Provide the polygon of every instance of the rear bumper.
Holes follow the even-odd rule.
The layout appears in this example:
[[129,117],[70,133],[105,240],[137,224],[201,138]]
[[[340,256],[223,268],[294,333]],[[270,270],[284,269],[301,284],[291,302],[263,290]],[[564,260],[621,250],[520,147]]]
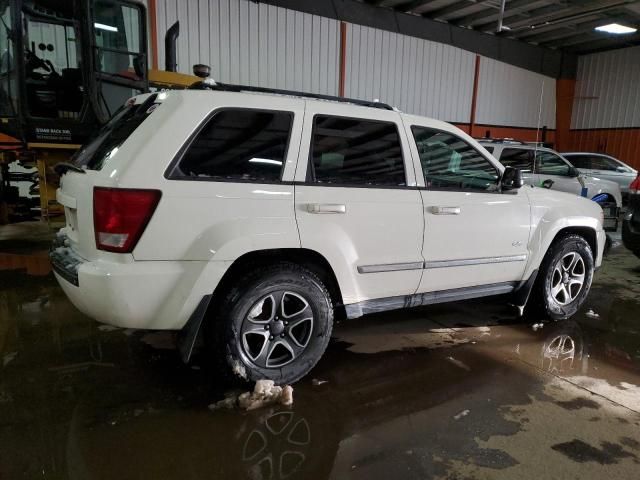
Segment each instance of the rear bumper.
[[55,276],[61,287],[72,303],[83,313],[100,322],[124,328],[179,330],[185,325],[203,297],[211,294],[219,282],[227,267],[227,262],[136,261],[129,263],[117,263],[102,261],[86,261],[76,256],[77,263],[61,262],[52,250],[51,257]]

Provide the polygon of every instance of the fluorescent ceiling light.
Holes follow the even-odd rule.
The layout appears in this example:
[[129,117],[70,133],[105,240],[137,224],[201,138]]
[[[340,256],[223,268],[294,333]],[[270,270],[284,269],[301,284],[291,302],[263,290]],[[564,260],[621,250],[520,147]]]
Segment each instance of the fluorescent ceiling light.
[[255,158],[253,158],[248,161],[251,163],[256,163],[271,164],[280,166],[282,165],[282,161],[272,160],[274,159]]
[[94,27],[98,29],[99,29],[112,32],[118,32],[118,28],[113,26],[103,24],[99,23],[94,23]]
[[617,24],[618,23],[612,23],[604,26],[596,27],[595,30],[608,33],[615,34],[628,34],[633,33],[637,31],[637,29]]

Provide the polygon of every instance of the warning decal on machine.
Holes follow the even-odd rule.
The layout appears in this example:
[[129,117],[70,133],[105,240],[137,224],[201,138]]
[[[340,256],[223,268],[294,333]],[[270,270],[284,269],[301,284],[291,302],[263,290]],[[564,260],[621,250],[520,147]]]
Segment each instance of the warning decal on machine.
[[70,129],[49,128],[35,127],[35,135],[38,140],[57,141],[70,142],[72,138],[71,131]]

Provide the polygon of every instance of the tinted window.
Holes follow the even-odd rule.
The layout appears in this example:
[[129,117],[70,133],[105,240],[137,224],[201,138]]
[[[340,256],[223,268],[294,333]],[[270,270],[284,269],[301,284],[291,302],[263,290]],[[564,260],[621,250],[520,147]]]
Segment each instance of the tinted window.
[[395,123],[319,115],[315,115],[314,122],[311,155],[313,169],[312,180],[318,183],[336,184],[396,186],[406,185],[403,156],[397,127]]
[[566,156],[567,160],[576,168],[588,169],[592,168],[592,157],[581,155],[569,155],[571,156]]
[[494,150],[494,147],[492,146],[484,146],[485,150],[486,150],[490,153],[493,154]]
[[141,104],[127,105],[118,110],[105,126],[97,132],[97,135],[91,140],[74,156],[73,161],[77,166],[84,167],[90,170],[100,170],[103,166],[113,155],[124,142],[144,121],[155,109],[160,104],[155,104],[156,95],[154,94]]
[[413,126],[412,130],[418,151],[427,188],[448,189],[467,189],[485,191],[496,190],[498,178],[498,172],[494,166],[476,150],[462,139],[451,134],[421,127]]
[[537,154],[538,168],[537,173],[549,175],[569,176],[570,166],[561,158],[557,155],[549,152],[539,151]]
[[592,167],[590,168],[596,169],[615,172],[618,168],[622,166],[613,160],[606,157],[595,156],[591,157],[592,161]]
[[533,150],[522,149],[504,148],[500,157],[500,161],[503,165],[519,169],[523,172],[532,172],[533,168]]
[[280,180],[285,160],[293,116],[288,112],[259,111],[244,109],[227,109],[214,114],[188,148],[178,166],[178,175],[226,180],[255,181],[276,181]]

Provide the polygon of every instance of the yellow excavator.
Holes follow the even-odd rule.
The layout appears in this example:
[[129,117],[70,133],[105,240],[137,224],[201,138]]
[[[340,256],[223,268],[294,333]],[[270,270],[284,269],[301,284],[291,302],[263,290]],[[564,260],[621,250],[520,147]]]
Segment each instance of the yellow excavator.
[[54,200],[59,178],[52,167],[60,162],[69,162],[75,151],[101,127],[130,97],[144,92],[167,88],[185,88],[201,79],[176,72],[176,40],[179,33],[179,23],[174,24],[165,35],[166,53],[164,71],[148,69],[147,12],[143,3],[130,0],[0,0],[0,224],[41,217],[45,221],[63,220],[63,208]]

